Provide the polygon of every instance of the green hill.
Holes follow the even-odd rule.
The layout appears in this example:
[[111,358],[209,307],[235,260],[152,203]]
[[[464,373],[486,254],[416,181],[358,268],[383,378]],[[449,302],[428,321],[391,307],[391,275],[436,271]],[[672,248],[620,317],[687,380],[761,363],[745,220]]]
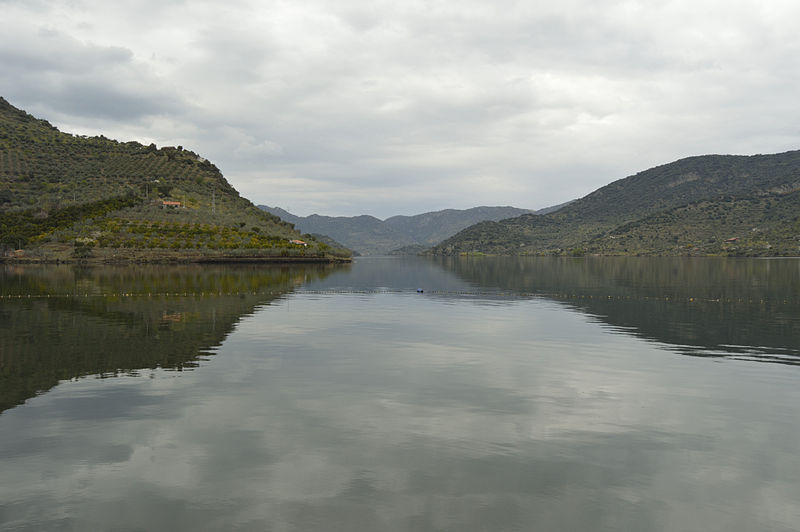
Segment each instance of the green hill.
[[[102,137],[76,136],[61,132],[46,121],[37,119],[0,98],[0,247],[5,258],[41,260],[99,259],[104,260],[203,260],[305,258],[325,259],[349,254],[300,234],[292,225],[263,211],[244,198],[227,182],[217,167],[194,152],[178,147],[145,146],[137,142],[120,142]],[[291,243],[291,239],[305,241],[306,245]]]
[[618,227],[606,234],[588,242],[587,247],[592,253],[615,254],[686,254],[764,256],[796,256],[800,254],[800,190],[785,194],[777,194],[740,198],[729,198],[713,201],[705,200],[657,213]]
[[430,250],[435,254],[483,253],[492,254],[649,254],[653,255],[688,254],[800,255],[800,229],[797,222],[798,192],[800,188],[800,150],[775,155],[731,156],[712,155],[693,157],[666,164],[614,182],[552,213],[541,215],[524,215],[513,219],[475,224]]

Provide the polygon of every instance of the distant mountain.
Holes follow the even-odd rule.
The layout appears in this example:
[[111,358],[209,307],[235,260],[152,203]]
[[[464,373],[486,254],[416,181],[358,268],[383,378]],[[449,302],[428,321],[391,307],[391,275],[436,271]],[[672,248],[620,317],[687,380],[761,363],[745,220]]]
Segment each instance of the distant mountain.
[[305,245],[290,242],[301,239],[301,234],[278,217],[265,213],[239,194],[228,182],[216,166],[197,154],[180,146],[158,148],[153,144],[146,146],[136,142],[120,142],[100,136],[93,137],[77,136],[62,132],[47,122],[33,117],[0,97],[0,257],[5,260],[92,260],[135,261],[252,259],[259,260],[310,257],[321,259],[338,253],[326,244],[308,238]]
[[455,234],[462,229],[479,222],[489,220],[495,221],[518,216],[535,211],[506,206],[496,207],[481,206],[463,210],[450,209],[426,213],[413,216],[394,216],[385,220],[385,225],[402,234],[410,237],[414,244],[433,245]]
[[711,155],[692,157],[653,168],[614,182],[549,214],[522,216],[497,222],[483,222],[467,228],[433,248],[430,252],[436,254],[482,253],[495,254],[660,254],[800,255],[800,233],[798,195],[800,188],[800,150],[780,154],[747,156]]
[[427,248],[471,225],[486,220],[500,220],[536,211],[510,207],[479,207],[463,210],[450,209],[411,216],[394,216],[383,221],[372,216],[340,217],[321,216],[316,214],[305,217],[296,216],[280,208],[260,205],[260,208],[294,225],[299,230],[305,233],[326,235],[355,251],[363,255],[385,255],[401,248],[412,249],[420,249]]

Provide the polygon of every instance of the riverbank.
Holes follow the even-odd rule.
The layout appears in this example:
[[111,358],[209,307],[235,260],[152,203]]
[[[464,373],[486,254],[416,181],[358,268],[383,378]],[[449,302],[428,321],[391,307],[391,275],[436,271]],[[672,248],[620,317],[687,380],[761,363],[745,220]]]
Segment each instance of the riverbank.
[[304,250],[283,250],[279,252],[269,249],[265,250],[249,249],[217,250],[194,250],[99,248],[84,249],[77,253],[73,246],[62,244],[52,244],[31,249],[16,250],[0,256],[0,263],[11,264],[181,264],[204,263],[348,263],[352,261],[351,257],[332,255],[316,255],[306,254]]

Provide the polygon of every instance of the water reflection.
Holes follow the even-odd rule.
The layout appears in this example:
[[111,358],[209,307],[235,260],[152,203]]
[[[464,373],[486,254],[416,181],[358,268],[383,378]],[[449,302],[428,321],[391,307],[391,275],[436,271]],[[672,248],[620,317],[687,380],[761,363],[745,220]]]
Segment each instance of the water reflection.
[[[711,530],[715,531],[792,530],[800,520],[797,496],[800,476],[797,369],[773,364],[712,364],[708,359],[665,355],[663,341],[643,341],[642,317],[616,308],[641,300],[649,320],[687,319],[670,314],[686,281],[657,277],[670,292],[661,291],[634,266],[591,264],[585,261],[493,263],[369,260],[354,263],[352,270],[193,270],[168,281],[172,271],[115,274],[68,273],[53,285],[33,274],[28,281],[12,274],[4,283],[42,296],[0,301],[10,320],[20,308],[29,315],[19,323],[34,348],[57,350],[59,343],[35,336],[68,338],[100,361],[67,372],[160,366],[111,379],[79,379],[63,383],[0,416],[0,527],[12,530],[376,530],[451,531],[586,530],[611,531]],[[183,343],[214,354],[196,371],[177,373],[167,368],[188,367],[200,358],[163,363]],[[20,379],[61,367],[56,354],[33,367],[21,365]],[[116,351],[142,333],[147,338],[104,367],[104,345]],[[169,350],[161,351],[154,335],[176,335]],[[748,293],[736,279],[719,284],[730,293]],[[157,360],[135,359],[148,349],[161,353]],[[67,358],[81,358],[78,347],[66,349]],[[669,323],[677,339],[690,334]],[[791,335],[773,341],[790,349]],[[138,295],[119,295],[134,284]],[[16,323],[2,331],[17,334]]]
[[88,375],[108,376],[135,375],[145,369],[166,368],[180,371],[194,367],[226,337],[240,319],[310,280],[325,277],[333,270],[328,265],[298,266],[178,266],[73,268],[69,267],[11,267],[0,270],[0,384],[0,412],[52,387],[60,381]]
[[135,374],[143,369],[160,367],[180,370],[193,367],[227,336],[241,317],[303,285],[303,291],[385,291],[412,292],[423,287],[425,296],[447,301],[499,304],[521,298],[543,297],[592,316],[617,332],[659,342],[686,355],[732,358],[798,365],[800,356],[800,260],[694,259],[668,258],[479,258],[405,259],[359,259],[353,267],[299,266],[174,266],[126,268],[8,267],[0,271],[0,412],[62,381],[81,376]]
[[474,289],[506,291],[520,296],[531,295],[546,297],[591,315],[620,332],[664,343],[679,352],[690,355],[736,358],[786,364],[800,364],[800,259],[714,259],[598,257],[576,259],[554,258],[513,258],[479,257],[443,259],[438,262],[442,268],[453,273]]

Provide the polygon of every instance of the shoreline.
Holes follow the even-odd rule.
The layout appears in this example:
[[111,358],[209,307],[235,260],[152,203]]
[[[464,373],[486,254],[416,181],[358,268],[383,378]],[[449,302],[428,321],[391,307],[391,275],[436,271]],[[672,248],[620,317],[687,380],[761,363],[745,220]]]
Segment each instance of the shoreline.
[[228,256],[224,255],[216,256],[188,255],[183,256],[162,254],[154,256],[148,256],[144,254],[121,255],[90,257],[39,256],[10,256],[0,257],[0,264],[12,265],[16,264],[67,265],[111,265],[144,264],[253,264],[261,263],[268,264],[343,264],[352,262],[352,257],[310,256],[260,256],[256,255],[242,256]]

